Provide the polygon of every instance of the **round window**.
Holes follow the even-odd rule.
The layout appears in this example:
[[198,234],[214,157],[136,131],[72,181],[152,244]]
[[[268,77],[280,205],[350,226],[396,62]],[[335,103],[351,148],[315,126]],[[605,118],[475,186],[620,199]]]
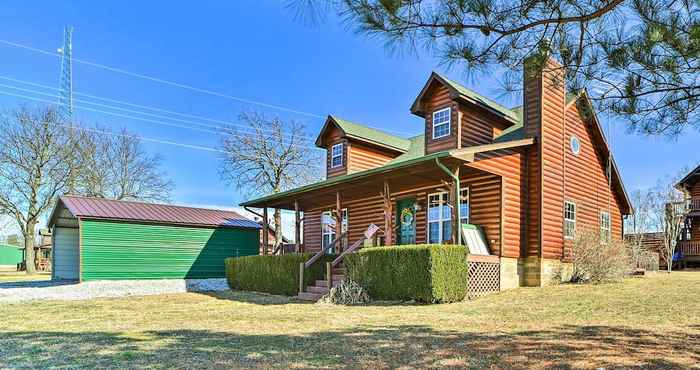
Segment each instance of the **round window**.
[[578,137],[574,135],[574,136],[571,137],[570,142],[570,147],[573,154],[577,155],[579,154],[581,149],[580,145],[580,141]]

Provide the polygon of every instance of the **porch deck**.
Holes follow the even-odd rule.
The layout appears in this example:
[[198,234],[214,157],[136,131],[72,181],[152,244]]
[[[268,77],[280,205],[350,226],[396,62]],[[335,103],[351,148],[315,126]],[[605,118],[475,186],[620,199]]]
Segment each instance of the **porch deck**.
[[695,263],[700,262],[700,241],[680,241],[677,247],[677,251],[681,253],[682,257],[679,261],[685,266],[686,263],[691,262]]

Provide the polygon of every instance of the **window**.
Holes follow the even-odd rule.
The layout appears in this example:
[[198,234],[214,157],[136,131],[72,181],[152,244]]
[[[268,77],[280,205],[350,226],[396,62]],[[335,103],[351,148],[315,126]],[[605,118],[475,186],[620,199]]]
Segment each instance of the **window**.
[[572,202],[565,201],[564,206],[564,237],[567,239],[572,239],[575,237],[576,223],[576,204]]
[[601,242],[608,243],[610,240],[610,214],[607,212],[603,211],[600,215],[600,224],[601,238]]
[[333,145],[331,149],[331,168],[333,168],[338,167],[343,165],[343,143],[340,143]]
[[[336,219],[333,211],[326,211],[321,214],[322,242],[322,247],[325,249],[330,248],[331,244],[335,241],[336,235]],[[342,215],[343,219],[342,222],[341,229],[343,233],[347,231],[348,223],[348,213],[347,209],[342,209]],[[328,253],[333,253],[335,249],[332,248],[328,250]]]
[[436,139],[451,135],[450,134],[451,128],[451,108],[447,108],[443,109],[433,112],[432,119],[432,139]]
[[[449,193],[445,192],[429,194],[428,201],[428,242],[432,244],[439,244],[451,241],[452,235],[452,211],[449,202]],[[460,223],[469,223],[469,188],[461,189],[460,204]]]
[[680,241],[690,241],[692,238],[692,225],[691,218],[686,218],[686,219],[679,238]]
[[577,136],[573,135],[570,139],[570,147],[573,154],[576,155],[580,154],[581,146],[580,140]]
[[469,188],[461,189],[460,204],[460,224],[469,224],[469,214],[470,210],[469,201]]

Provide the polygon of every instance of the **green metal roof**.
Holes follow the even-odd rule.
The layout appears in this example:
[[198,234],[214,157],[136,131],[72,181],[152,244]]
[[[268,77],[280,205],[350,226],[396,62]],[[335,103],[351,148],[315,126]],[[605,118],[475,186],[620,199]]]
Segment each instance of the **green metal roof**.
[[498,112],[514,121],[518,122],[522,119],[517,113],[496,102],[477,93],[452,80],[451,80],[436,72],[433,72],[438,76],[446,83],[460,94],[470,99],[478,102]]
[[[360,124],[352,122],[336,116],[330,115],[329,119],[336,123],[343,131],[347,137],[371,143],[383,147],[387,147],[399,151],[404,152],[408,150],[411,144],[409,140]],[[317,140],[316,145],[319,145],[321,136],[323,135],[328,124],[328,121],[321,131]]]
[[[423,155],[424,150],[421,146],[420,153],[417,148],[402,155],[382,166],[363,171],[353,173],[334,177],[321,181],[286,191],[266,196],[245,202],[240,204],[240,206],[254,206],[254,204],[286,197],[295,194],[302,193],[326,187],[379,173],[413,165],[427,161],[450,156],[450,150],[433,153],[429,155]],[[422,142],[422,134],[420,139],[415,137],[413,142],[417,145],[419,141]]]

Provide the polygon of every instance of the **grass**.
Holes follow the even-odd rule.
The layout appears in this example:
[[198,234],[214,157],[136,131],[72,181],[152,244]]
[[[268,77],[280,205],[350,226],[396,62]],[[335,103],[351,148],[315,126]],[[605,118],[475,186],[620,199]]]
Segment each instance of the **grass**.
[[700,272],[679,273],[627,280],[621,283],[592,286],[565,285],[542,288],[522,288],[485,297],[475,301],[441,305],[373,305],[354,307],[327,306],[295,302],[283,297],[229,291],[218,295],[188,294],[65,302],[61,301],[0,305],[0,367],[49,367],[252,368],[362,368],[540,368],[688,368],[700,364]]

